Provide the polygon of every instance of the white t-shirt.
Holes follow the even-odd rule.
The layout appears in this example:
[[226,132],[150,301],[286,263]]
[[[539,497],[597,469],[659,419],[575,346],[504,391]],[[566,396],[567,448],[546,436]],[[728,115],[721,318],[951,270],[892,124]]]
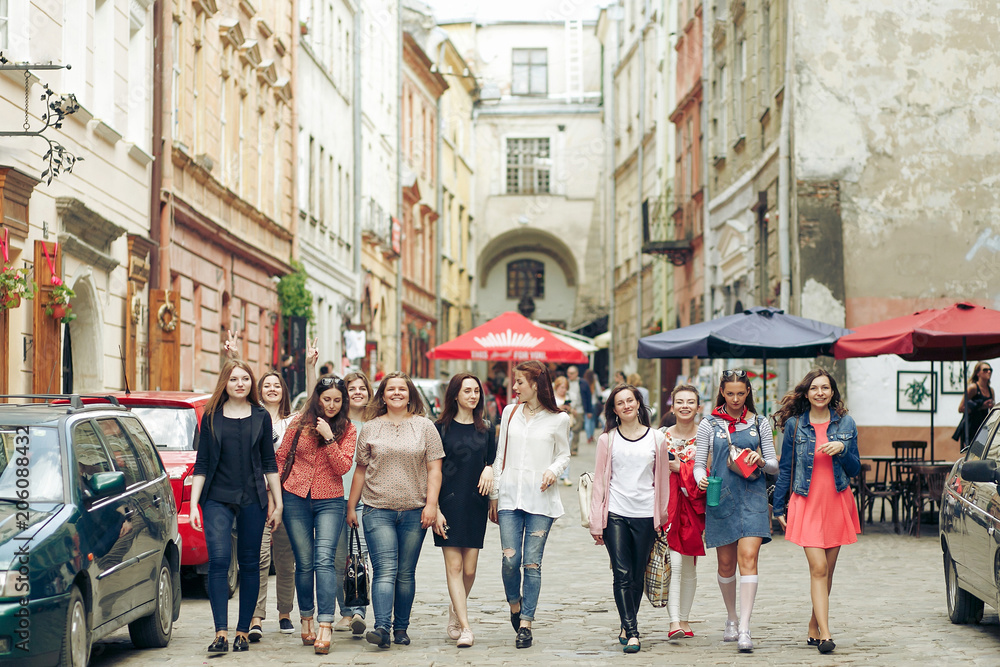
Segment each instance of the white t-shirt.
[[608,512],[630,518],[642,518],[654,516],[654,476],[653,471],[656,443],[653,429],[647,428],[645,434],[636,441],[626,439],[619,431],[613,434],[611,462],[612,467],[609,494]]

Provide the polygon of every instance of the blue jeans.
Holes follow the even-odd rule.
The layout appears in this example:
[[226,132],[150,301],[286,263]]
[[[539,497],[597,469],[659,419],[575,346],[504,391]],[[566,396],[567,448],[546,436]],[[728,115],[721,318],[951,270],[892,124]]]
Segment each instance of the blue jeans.
[[596,413],[591,413],[589,417],[585,415],[584,422],[584,430],[586,434],[588,441],[592,438],[595,431],[596,423]]
[[[514,604],[520,601],[520,619],[533,622],[541,584],[541,563],[545,544],[554,519],[543,515],[533,514],[520,510],[501,510],[498,514],[502,551],[502,578],[508,604]],[[521,570],[523,566],[524,572],[524,583],[522,592]]]
[[314,614],[314,580],[315,584],[315,601],[318,608],[317,618],[319,623],[332,622],[334,618],[336,581],[334,558],[338,541],[345,521],[346,503],[344,498],[319,499],[303,498],[283,490],[284,521],[295,559],[295,584],[301,618],[312,618]]
[[206,544],[209,556],[209,579],[208,592],[216,631],[228,631],[228,571],[232,553],[232,529],[235,520],[237,537],[237,559],[240,577],[237,632],[248,632],[259,592],[259,560],[263,530],[266,522],[266,510],[256,503],[240,506],[207,499],[200,503]]
[[[336,592],[336,600],[342,617],[352,617],[356,614],[365,619],[366,613],[366,607],[346,607],[343,589],[343,582],[347,556],[352,546],[349,542],[350,538],[351,527],[345,521],[335,554]],[[356,511],[360,525],[359,536],[362,553],[367,553],[367,547],[364,532],[362,516],[364,508],[364,504],[359,502]]]
[[410,614],[415,594],[415,570],[426,531],[420,524],[422,508],[402,511],[365,507],[363,515],[363,526],[373,569],[372,602],[375,618],[375,627],[387,630],[405,630],[409,627]]

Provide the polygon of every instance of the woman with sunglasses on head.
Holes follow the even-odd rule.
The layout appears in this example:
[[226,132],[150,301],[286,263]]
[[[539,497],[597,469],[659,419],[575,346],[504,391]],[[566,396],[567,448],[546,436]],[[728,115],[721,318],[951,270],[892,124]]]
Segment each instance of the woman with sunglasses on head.
[[496,457],[496,443],[492,426],[483,419],[484,407],[482,383],[472,373],[458,373],[450,379],[445,394],[444,409],[436,424],[441,437],[446,457],[444,462],[440,501],[434,539],[435,546],[442,548],[451,603],[449,610],[448,635],[460,648],[473,646],[474,638],[468,618],[467,600],[476,576],[479,553],[483,546],[489,508],[489,497],[493,484],[493,464]]
[[669,531],[667,535],[672,567],[668,600],[668,611],[670,619],[669,639],[689,638],[695,636],[688,622],[697,584],[696,567],[698,557],[706,554],[703,536],[705,528],[705,493],[695,480],[694,471],[696,452],[697,416],[700,406],[700,394],[693,385],[677,385],[672,392],[672,414],[677,422],[663,430],[667,438],[667,448],[670,455],[670,495],[668,511]]
[[[343,583],[347,557],[351,548],[350,537],[350,527],[345,520],[335,557],[336,585],[336,598],[340,611],[341,618],[334,626],[334,631],[350,631],[355,635],[362,635],[366,628],[366,606],[352,607],[345,606]],[[362,371],[348,373],[344,378],[350,403],[349,418],[359,434],[365,421],[365,413],[372,394],[371,386],[366,375]],[[351,469],[343,475],[344,492],[349,495],[356,467],[353,455]],[[362,553],[368,553],[362,529],[358,529],[358,537]],[[360,501],[354,509],[359,518],[365,506]]]
[[[197,455],[192,474],[190,521],[194,530],[203,530],[209,555],[209,593],[216,633],[208,653],[228,652],[228,574],[232,547],[231,534],[235,521],[237,537],[237,558],[241,579],[238,622],[232,651],[249,651],[248,633],[258,594],[261,541],[265,525],[275,528],[280,524],[282,512],[279,475],[272,443],[272,428],[270,416],[259,404],[252,371],[245,362],[230,360],[224,365],[215,389],[205,406],[201,424]],[[274,503],[269,509],[269,491]]]
[[494,466],[494,488],[491,494],[490,519],[499,524],[503,555],[501,572],[513,627],[517,633],[515,648],[529,648],[533,641],[531,627],[535,614],[541,583],[541,563],[546,541],[553,522],[565,512],[555,482],[569,464],[570,454],[569,442],[570,416],[557,407],[547,367],[533,360],[520,363],[514,369],[514,391],[519,401],[503,410],[498,438],[498,451]]
[[[318,380],[303,410],[289,425],[276,456],[283,479],[282,487],[287,531],[295,558],[295,580],[302,626],[301,637],[304,645],[313,645],[315,654],[329,653],[335,609],[336,583],[334,557],[345,517],[342,475],[350,468],[357,434],[347,415],[347,391],[342,379],[326,375]],[[312,623],[315,615],[319,624],[319,632]]]
[[[250,642],[259,642],[263,634],[262,622],[266,617],[266,606],[268,582],[272,561],[276,572],[275,583],[279,616],[279,631],[288,635],[295,631],[290,617],[294,601],[294,560],[284,524],[279,524],[273,532],[266,524],[261,543],[259,589],[257,603],[248,636]],[[271,417],[273,437],[272,441],[275,451],[279,448],[288,425],[292,419],[288,389],[280,373],[272,370],[262,375],[257,384],[260,405],[265,408]],[[309,387],[315,381],[318,358],[317,340],[307,341],[306,362],[306,383]],[[239,360],[241,331],[227,330],[228,337],[223,346],[229,359]],[[269,498],[269,506],[273,506],[273,499]]]
[[645,571],[657,530],[664,530],[668,524],[668,507],[670,499],[669,456],[662,433],[651,428],[648,413],[643,407],[641,394],[636,387],[626,384],[613,387],[605,407],[605,432],[598,439],[593,489],[589,514],[591,534],[597,545],[605,545],[610,557],[614,583],[613,591],[620,622],[619,640],[625,653],[637,653],[641,649],[637,620],[637,614],[642,600]]
[[844,406],[835,380],[823,369],[814,369],[790,392],[783,397],[775,418],[777,427],[784,431],[779,475],[775,486],[773,513],[785,531],[786,539],[804,548],[810,571],[812,613],[808,626],[807,645],[815,645],[820,653],[829,653],[836,648],[829,627],[829,599],[835,569],[841,545],[855,543],[861,530],[858,512],[849,479],[859,474],[861,467],[857,442],[857,427]]
[[[770,424],[766,417],[755,414],[751,385],[745,370],[723,371],[714,411],[699,423],[696,439],[697,447],[694,474],[702,491],[708,488],[709,476],[722,479],[718,505],[707,507],[705,539],[707,548],[716,548],[718,564],[718,580],[728,614],[722,641],[737,641],[739,652],[753,652],[753,645],[749,625],[758,584],[757,563],[760,547],[771,540],[766,483],[763,473],[773,474],[779,471]],[[734,471],[727,465],[731,449],[742,458],[744,464],[754,469],[744,474]],[[737,617],[736,596],[736,572],[738,565],[740,574],[740,613]]]
[[968,424],[968,437],[973,439],[995,403],[995,393],[991,386],[992,370],[991,364],[981,360],[975,366],[965,393],[962,398],[958,410],[965,415],[955,432],[953,439],[959,440],[963,447],[968,444],[965,440],[966,436],[966,420]]
[[348,502],[347,523],[356,527],[360,524],[355,507],[363,500],[363,526],[373,570],[372,595],[375,625],[365,636],[367,641],[385,649],[390,648],[390,627],[392,642],[401,645],[411,644],[407,633],[415,591],[415,569],[427,528],[435,525],[438,518],[438,500],[441,484],[444,453],[439,433],[432,422],[424,416],[423,402],[413,381],[405,373],[393,372],[385,375],[366,411],[368,419],[362,428],[356,451],[356,469]]

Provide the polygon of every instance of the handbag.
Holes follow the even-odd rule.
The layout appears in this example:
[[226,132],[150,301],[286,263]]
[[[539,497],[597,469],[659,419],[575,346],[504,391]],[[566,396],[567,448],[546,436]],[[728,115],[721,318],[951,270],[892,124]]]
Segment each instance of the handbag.
[[[585,472],[580,475],[578,483],[578,497],[580,505],[581,525],[587,529],[590,525],[590,509],[592,500],[594,479],[594,473],[590,472]],[[610,458],[611,448],[613,441],[614,429],[609,434],[609,461],[608,465],[610,465]]]
[[359,534],[357,526],[352,526],[349,537],[349,551],[345,565],[343,586],[344,596],[344,605],[348,607],[366,607],[370,604],[369,587],[369,574],[366,555],[361,547]]
[[280,478],[281,485],[283,485],[289,476],[294,465],[295,455],[297,447],[302,431],[302,426],[300,425],[296,432],[288,455],[286,458]]
[[671,571],[670,552],[665,533],[659,533],[654,541],[646,567],[644,577],[644,591],[647,598],[654,607],[661,608],[666,606],[668,602]]
[[[745,459],[750,450],[739,450],[733,445],[729,431],[727,426],[725,430],[726,437],[729,444],[729,454],[726,465],[733,472],[741,476],[750,481],[753,481],[759,478],[761,474],[760,468],[755,464],[748,464]],[[755,414],[753,420],[756,427],[759,431],[760,425]]]

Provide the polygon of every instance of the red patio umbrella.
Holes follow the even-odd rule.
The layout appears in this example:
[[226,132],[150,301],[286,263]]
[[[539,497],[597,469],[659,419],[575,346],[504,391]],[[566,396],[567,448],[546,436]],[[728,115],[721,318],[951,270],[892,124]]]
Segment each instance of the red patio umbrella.
[[[988,359],[1000,356],[1000,312],[965,302],[960,302],[942,309],[927,309],[907,316],[899,317],[855,328],[853,333],[841,337],[834,343],[833,352],[837,359],[895,354],[909,361],[962,361],[965,368],[967,358]],[[931,416],[931,457],[933,460],[933,410]],[[966,443],[969,435],[966,421]]]
[[552,333],[533,324],[530,320],[515,312],[507,312],[457,337],[430,350],[427,354],[428,359],[449,360],[467,359],[486,361],[505,361],[516,362],[535,360],[542,362],[587,363],[587,356],[576,348],[560,340]]

